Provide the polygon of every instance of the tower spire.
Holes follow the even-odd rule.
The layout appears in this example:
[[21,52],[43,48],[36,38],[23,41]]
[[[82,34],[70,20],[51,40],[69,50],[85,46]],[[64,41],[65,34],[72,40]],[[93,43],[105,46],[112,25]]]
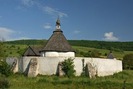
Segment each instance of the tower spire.
[[56,23],[56,29],[60,29],[61,24],[60,26],[60,20],[58,16]]

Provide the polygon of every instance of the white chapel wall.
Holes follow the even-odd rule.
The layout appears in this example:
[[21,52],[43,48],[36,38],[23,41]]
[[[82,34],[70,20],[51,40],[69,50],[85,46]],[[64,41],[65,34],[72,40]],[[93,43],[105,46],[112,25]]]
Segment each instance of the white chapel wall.
[[82,59],[84,59],[84,63],[85,65],[89,62],[95,67],[96,67],[98,77],[99,76],[113,75],[115,73],[122,71],[122,61],[114,59],[109,59],[95,58],[90,58],[76,57],[74,61],[75,67],[77,74],[78,75],[80,75],[82,71],[83,68],[82,65],[83,67],[82,63]]
[[41,52],[41,56],[44,57],[75,57],[75,52]]
[[45,52],[44,55],[46,57],[58,57],[59,56],[58,52]]
[[58,52],[60,58],[61,57],[75,57],[75,52]]

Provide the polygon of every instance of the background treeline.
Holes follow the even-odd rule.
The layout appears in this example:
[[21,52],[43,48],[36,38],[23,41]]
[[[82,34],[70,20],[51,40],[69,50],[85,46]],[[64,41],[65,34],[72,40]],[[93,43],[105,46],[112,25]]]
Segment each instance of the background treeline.
[[[122,51],[120,50],[129,51],[133,51],[133,42],[114,42],[102,41],[98,41],[84,40],[68,40],[71,45],[74,46],[75,46],[90,47],[100,49],[106,49],[111,50]],[[47,41],[48,40],[19,40],[15,41],[8,41],[4,43],[11,44],[17,44],[22,45],[20,44],[25,45],[45,45]]]
[[118,50],[132,51],[133,51],[133,42],[115,42],[101,41],[97,41],[83,40],[70,40],[70,44],[76,46],[90,47],[95,48],[102,49],[115,50],[113,49]]
[[28,40],[21,40],[11,41],[7,41],[4,43],[15,45],[42,45],[46,44],[47,40],[39,40],[32,39]]

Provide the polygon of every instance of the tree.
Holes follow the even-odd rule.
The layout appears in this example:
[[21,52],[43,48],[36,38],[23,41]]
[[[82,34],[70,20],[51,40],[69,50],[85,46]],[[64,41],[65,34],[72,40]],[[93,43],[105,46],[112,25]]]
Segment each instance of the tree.
[[5,60],[0,60],[0,74],[7,76],[11,75],[12,73],[10,69],[10,67],[6,62]]
[[0,41],[0,59],[3,59],[5,57],[4,52],[4,47],[5,49],[4,44],[4,43]]
[[123,62],[122,60],[123,64],[123,68],[126,69],[133,69],[133,54],[126,54],[123,58]]
[[74,69],[74,64],[73,59],[69,58],[67,59],[65,59],[62,63],[62,69],[66,75],[66,76],[71,77],[73,77],[75,72],[76,72]]
[[11,73],[10,66],[6,63],[4,49],[5,47],[3,42],[0,42],[0,74],[7,76],[9,76]]
[[94,58],[99,57],[100,57],[101,53],[97,50],[91,50],[93,51],[89,51],[83,54],[84,57],[96,57]]

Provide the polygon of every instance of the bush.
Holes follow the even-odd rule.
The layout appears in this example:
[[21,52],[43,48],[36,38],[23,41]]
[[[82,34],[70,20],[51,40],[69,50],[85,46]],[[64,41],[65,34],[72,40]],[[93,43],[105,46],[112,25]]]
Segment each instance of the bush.
[[0,78],[0,89],[7,89],[9,87],[9,83],[7,79],[3,78]]
[[123,58],[123,68],[125,69],[129,69],[133,70],[133,54],[126,54]]
[[100,57],[101,53],[97,50],[91,50],[93,51],[89,51],[85,53],[83,53],[84,58],[85,57],[94,57],[95,58]]
[[7,76],[11,75],[12,73],[10,69],[10,66],[5,62],[7,61],[1,60],[0,61],[0,74]]
[[75,72],[76,72],[74,69],[74,64],[73,59],[69,58],[67,59],[65,59],[62,63],[62,69],[66,75],[66,76],[71,77],[73,77]]

